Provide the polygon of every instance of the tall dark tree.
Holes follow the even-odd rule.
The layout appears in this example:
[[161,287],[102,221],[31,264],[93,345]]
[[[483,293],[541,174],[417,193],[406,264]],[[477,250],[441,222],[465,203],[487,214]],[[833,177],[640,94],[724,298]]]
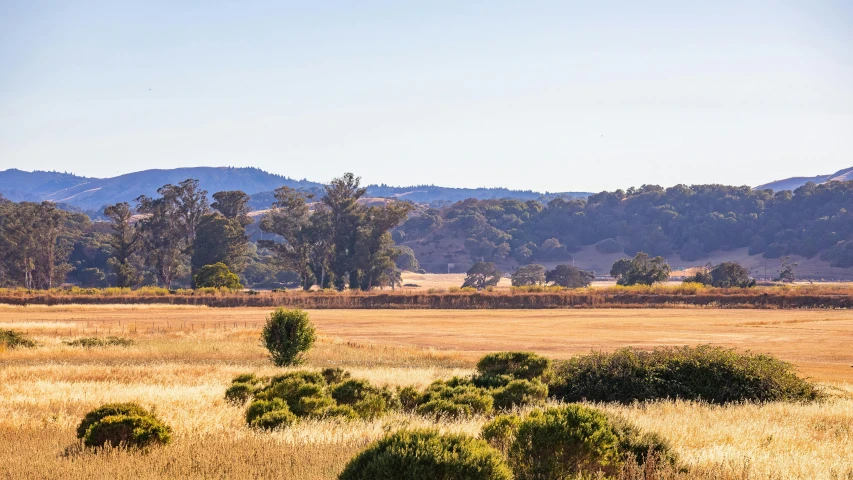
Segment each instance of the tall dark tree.
[[104,214],[111,219],[112,234],[109,241],[112,252],[108,264],[116,274],[116,286],[125,288],[137,285],[141,279],[133,259],[137,250],[140,240],[132,220],[133,213],[128,203],[122,202],[108,207],[104,210]]
[[308,290],[315,284],[315,278],[312,263],[313,248],[312,240],[315,233],[313,228],[310,210],[304,194],[286,186],[276,189],[273,207],[261,221],[260,228],[265,232],[272,233],[281,237],[284,242],[278,243],[271,240],[263,240],[259,242],[260,246],[269,249],[275,253],[275,258],[281,267],[294,271],[299,275],[303,289]]
[[412,207],[409,203],[391,203],[380,206],[373,206],[366,209],[362,217],[363,221],[357,230],[356,267],[359,279],[359,287],[363,290],[369,290],[375,286],[380,277],[389,275],[396,267],[395,261],[400,252],[395,247],[389,231],[405,220]]
[[333,179],[325,188],[325,194],[320,201],[329,209],[332,230],[331,234],[333,250],[330,268],[335,272],[335,285],[340,291],[347,287],[359,288],[359,281],[356,260],[356,245],[358,237],[358,228],[362,221],[364,212],[357,201],[366,193],[366,189],[360,186],[360,178],[351,173],[346,173],[341,177]]
[[170,288],[175,278],[187,273],[186,262],[186,229],[182,222],[179,210],[178,196],[175,187],[168,185],[158,190],[162,197],[154,199],[144,196],[137,198],[137,211],[145,216],[138,225],[143,255],[147,266],[153,270],[157,278],[166,288]]
[[225,264],[231,272],[240,273],[245,266],[247,261],[248,239],[245,234],[245,230],[238,219],[229,219],[218,213],[213,213],[203,216],[197,228],[197,233],[193,245],[191,259],[191,270],[197,272],[204,266],[219,263]]
[[250,196],[242,191],[237,190],[233,191],[223,191],[212,194],[215,201],[209,206],[218,211],[229,220],[237,220],[244,228],[253,222],[249,214],[250,210],[248,204]]

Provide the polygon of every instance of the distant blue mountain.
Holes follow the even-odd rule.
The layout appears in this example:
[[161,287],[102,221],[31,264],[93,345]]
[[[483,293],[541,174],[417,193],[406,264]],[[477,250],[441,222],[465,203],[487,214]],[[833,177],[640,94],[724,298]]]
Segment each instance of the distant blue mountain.
[[[295,180],[288,177],[269,173],[256,168],[208,167],[191,167],[187,168],[145,170],[110,178],[89,178],[66,173],[41,171],[27,172],[16,169],[0,171],[0,194],[13,201],[50,201],[75,207],[85,211],[99,211],[105,206],[124,201],[131,203],[140,195],[155,196],[158,188],[170,183],[175,184],[189,178],[198,179],[201,186],[211,194],[225,190],[241,190],[252,196],[251,206],[254,210],[268,208],[273,201],[272,190],[282,186],[319,192],[322,187],[321,183],[304,180]],[[585,197],[590,193],[584,192],[544,193],[529,191],[519,191],[502,188],[452,188],[429,185],[405,187],[392,187],[385,185],[369,185],[367,195],[372,197],[395,198],[429,204],[451,203],[469,198],[485,199],[502,198],[516,198],[522,200],[538,199],[547,200],[558,196]]]
[[811,177],[793,177],[781,180],[774,181],[754,188],[758,190],[765,189],[770,189],[775,191],[794,190],[807,183],[812,182],[816,184],[820,184],[830,181],[846,181],[853,180],[853,167],[844,169],[830,175],[822,175]]

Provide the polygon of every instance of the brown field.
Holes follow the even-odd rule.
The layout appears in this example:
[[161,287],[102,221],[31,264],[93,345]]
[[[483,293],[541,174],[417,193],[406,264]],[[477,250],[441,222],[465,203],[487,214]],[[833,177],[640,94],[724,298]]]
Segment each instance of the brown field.
[[[308,421],[276,433],[255,433],[244,425],[242,408],[227,405],[221,398],[232,376],[245,372],[273,373],[258,342],[259,327],[269,309],[110,305],[106,306],[20,307],[0,306],[0,327],[25,331],[43,345],[35,349],[0,351],[0,478],[334,478],[351,456],[388,430],[433,423],[414,415],[394,414],[375,421],[340,423],[329,420]],[[711,343],[773,354],[794,363],[802,373],[820,381],[829,399],[814,404],[750,404],[721,407],[680,401],[631,406],[603,405],[626,415],[642,427],[659,432],[672,443],[691,471],[687,478],[748,479],[853,479],[853,340],[853,314],[837,310],[724,310],[696,309],[602,310],[509,310],[505,311],[381,310],[319,310],[310,312],[321,338],[306,367],[340,366],[379,384],[426,386],[432,380],[470,372],[475,360],[486,351],[524,349],[562,358],[594,349]],[[83,413],[109,401],[135,401],[154,408],[174,429],[174,443],[147,453],[110,452],[97,454],[81,451],[72,432]],[[87,350],[63,345],[60,340],[95,335],[125,335],[137,342],[135,346]],[[484,418],[440,423],[440,429],[477,434]]]

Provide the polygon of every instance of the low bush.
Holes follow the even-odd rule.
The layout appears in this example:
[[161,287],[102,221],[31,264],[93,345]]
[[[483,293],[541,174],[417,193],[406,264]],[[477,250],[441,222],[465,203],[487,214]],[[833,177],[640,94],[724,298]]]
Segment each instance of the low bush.
[[488,414],[493,410],[494,398],[485,390],[477,387],[460,379],[452,379],[447,382],[436,381],[428,387],[419,400],[420,404],[416,411],[421,415],[452,416],[468,416],[474,414]]
[[34,348],[39,345],[22,333],[12,330],[0,330],[0,347],[12,349],[23,348]]
[[474,411],[471,405],[458,403],[449,400],[439,399],[435,399],[419,405],[416,410],[416,413],[423,416],[438,418],[452,418],[450,419],[469,417],[473,415]]
[[655,464],[666,464],[674,466],[678,464],[678,458],[668,442],[657,433],[643,431],[621,416],[607,413],[606,415],[611,429],[618,438],[618,449],[624,461],[630,457],[642,465],[653,456]]
[[135,342],[131,339],[113,336],[109,336],[104,338],[94,337],[88,337],[62,342],[67,346],[87,348],[103,348],[111,346],[117,346],[126,347],[134,345]]
[[521,418],[517,415],[506,414],[497,416],[482,427],[481,436],[485,440],[504,455],[508,455],[509,449],[515,441],[516,433],[521,422]]
[[168,444],[171,440],[171,429],[160,421],[154,414],[134,403],[117,403],[104,405],[86,414],[76,430],[77,437],[82,439],[86,446],[95,447],[103,447],[109,445],[115,447],[139,448],[157,444]]
[[643,351],[627,348],[611,353],[597,353],[576,357],[557,366],[549,383],[550,396],[569,402],[585,400],[629,403],[635,401],[675,398],[705,401],[718,404],[745,401],[807,401],[817,399],[820,395],[815,385],[797,376],[792,365],[767,355],[740,353],[718,346],[658,348],[653,351]]
[[322,370],[321,374],[326,383],[330,385],[336,384],[344,381],[350,378],[350,373],[340,368],[326,368]]
[[531,380],[542,377],[550,366],[550,362],[548,359],[531,352],[499,352],[484,356],[483,358],[479,360],[476,366],[479,376],[484,377],[490,377],[506,375],[516,379],[522,379]]
[[491,394],[494,399],[494,408],[502,410],[507,410],[516,407],[532,405],[543,405],[548,396],[548,386],[538,380],[513,380],[505,386],[495,390]]
[[264,415],[270,412],[279,411],[283,411],[290,412],[288,405],[284,400],[277,398],[270,400],[254,400],[248,407],[245,414],[246,422],[251,426],[258,426],[257,421]]
[[87,413],[77,427],[76,434],[78,438],[83,438],[90,426],[109,416],[123,415],[132,416],[148,416],[152,415],[149,411],[134,403],[113,403],[104,405]]
[[289,426],[296,422],[297,418],[293,413],[285,409],[277,409],[265,413],[253,420],[252,426],[266,430],[272,430],[278,428]]
[[500,454],[484,441],[457,434],[444,434],[431,430],[405,430],[397,432],[378,441],[352,459],[339,476],[339,480],[446,480],[455,479],[478,480],[511,480],[512,473]]
[[316,336],[314,327],[308,317],[308,313],[300,309],[287,310],[283,308],[278,308],[269,317],[263,329],[261,337],[263,344],[270,353],[271,360],[277,366],[288,366],[303,363],[305,353],[313,346]]
[[233,384],[225,391],[225,398],[227,402],[235,404],[242,404],[254,396],[257,388],[254,384],[238,382]]
[[539,479],[578,478],[578,476],[602,473],[610,476],[616,472],[620,463],[620,455],[618,449],[618,439],[610,427],[606,416],[598,410],[576,404],[544,410],[537,410],[515,422],[504,417],[500,417],[485,425],[482,434],[498,446],[506,448],[508,462],[518,480]]
[[154,417],[147,416],[115,415],[106,417],[91,426],[87,431],[83,439],[86,446],[93,447],[103,447],[109,445],[114,447],[141,448],[156,444],[168,444],[171,440],[171,430]]

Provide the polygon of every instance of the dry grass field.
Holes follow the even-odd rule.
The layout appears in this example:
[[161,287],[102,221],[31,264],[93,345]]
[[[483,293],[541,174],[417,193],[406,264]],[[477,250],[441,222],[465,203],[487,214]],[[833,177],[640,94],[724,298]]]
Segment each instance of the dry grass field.
[[[242,408],[231,406],[222,399],[231,377],[243,372],[274,373],[257,339],[267,309],[112,305],[108,306],[22,307],[0,306],[0,328],[22,330],[42,344],[37,349],[0,351],[0,478],[334,478],[352,455],[386,432],[406,426],[433,425],[428,419],[396,413],[378,420],[343,423],[331,420],[308,421],[275,433],[256,433],[245,426]],[[603,405],[668,438],[690,469],[689,478],[744,479],[853,479],[853,343],[853,315],[846,311],[668,309],[664,310],[517,310],[509,311],[373,310],[322,310],[310,312],[321,339],[309,357],[307,368],[338,366],[379,384],[424,386],[433,380],[470,372],[475,360],[486,351],[531,349],[551,357],[566,357],[594,349],[711,343],[778,355],[821,383],[829,398],[814,404],[746,404],[721,407],[681,401],[628,406]],[[174,443],[147,453],[115,451],[94,454],[80,449],[73,432],[83,413],[105,402],[134,401],[151,408],[174,428]],[[64,345],[61,340],[109,334],[132,338],[135,346],[83,349]],[[439,423],[440,429],[477,434],[484,418]]]

